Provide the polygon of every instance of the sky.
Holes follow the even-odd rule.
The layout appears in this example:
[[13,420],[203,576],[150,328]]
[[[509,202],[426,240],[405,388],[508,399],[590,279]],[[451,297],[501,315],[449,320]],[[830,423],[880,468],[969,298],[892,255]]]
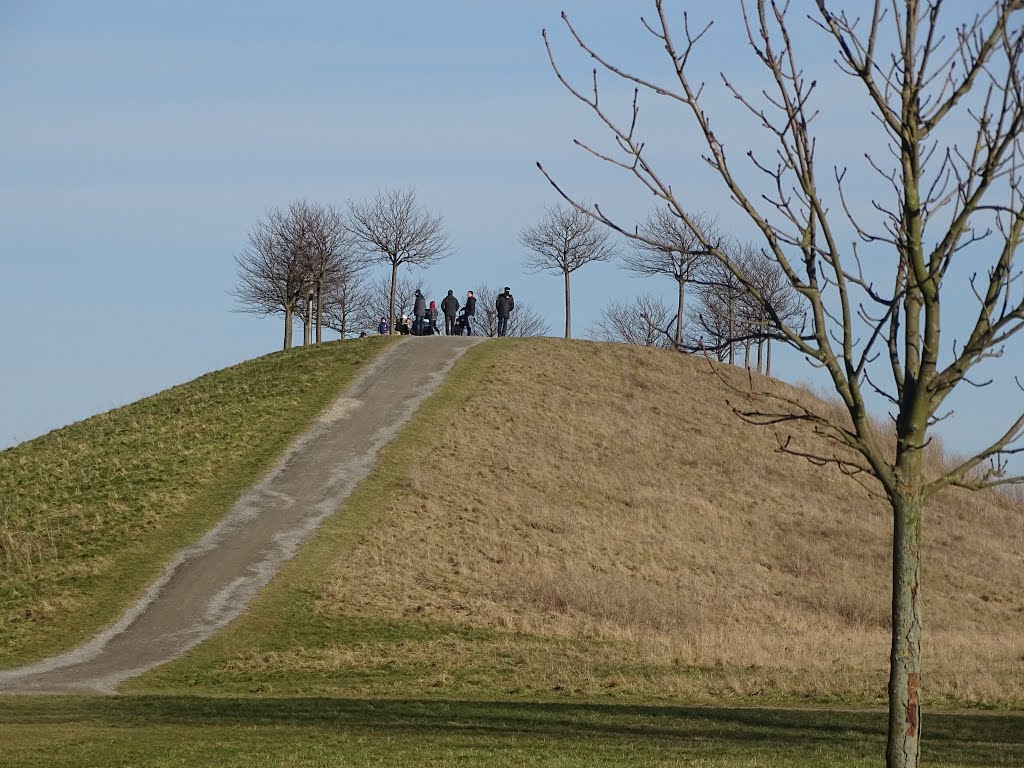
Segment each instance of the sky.
[[[281,320],[234,312],[235,255],[245,247],[247,230],[269,209],[299,198],[342,206],[390,187],[414,187],[422,204],[445,217],[456,253],[420,276],[438,297],[485,282],[511,291],[545,316],[554,332],[562,327],[564,302],[560,277],[524,274],[517,232],[538,219],[557,196],[535,166],[539,160],[570,193],[597,202],[622,222],[636,222],[652,201],[629,177],[581,153],[573,139],[611,146],[599,123],[558,84],[539,33],[549,28],[560,67],[586,87],[591,65],[567,36],[558,16],[563,8],[600,50],[643,73],[665,79],[667,61],[638,21],[652,4],[603,0],[301,2],[112,0],[0,2],[0,267],[6,347],[0,363],[0,449],[280,346]],[[819,81],[821,154],[853,169],[848,190],[855,210],[870,216],[873,186],[862,155],[879,152],[882,139],[863,98],[832,65],[833,53],[825,36],[805,27],[798,38],[802,60]],[[715,20],[698,57],[708,82],[707,103],[728,148],[767,150],[766,138],[720,84],[721,69],[742,89],[764,85],[742,37],[738,4],[696,0],[685,4],[692,22]],[[749,237],[751,229],[700,160],[700,143],[682,114],[656,99],[642,102],[640,122],[651,151],[688,203],[713,213],[727,230]],[[573,335],[584,336],[610,298],[627,299],[649,290],[671,298],[672,281],[635,278],[613,264],[593,264],[573,275]],[[985,396],[956,400],[960,418],[942,426],[946,440],[961,449],[973,449],[1024,405],[1020,390],[1002,384]],[[821,386],[820,376],[794,355],[779,355],[776,374]],[[621,116],[628,107],[630,91],[604,78],[601,97]],[[1008,349],[1001,373],[1014,373],[1020,347]]]

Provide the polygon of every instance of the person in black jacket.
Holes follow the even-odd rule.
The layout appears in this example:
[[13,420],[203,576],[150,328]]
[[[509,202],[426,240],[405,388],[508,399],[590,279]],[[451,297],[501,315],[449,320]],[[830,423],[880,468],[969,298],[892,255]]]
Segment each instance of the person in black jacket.
[[418,288],[415,293],[414,307],[413,312],[414,316],[413,329],[413,335],[419,336],[423,334],[424,319],[426,315],[426,299]]
[[511,314],[514,309],[514,300],[510,292],[509,287],[505,287],[504,292],[497,297],[496,302],[496,310],[498,322],[497,331],[497,336],[502,337],[507,335],[508,322]]
[[455,321],[460,305],[452,290],[449,290],[446,297],[442,300],[441,307],[442,312],[445,318],[445,335],[454,335]]
[[476,299],[472,290],[467,292],[467,297],[465,306],[463,310],[463,314],[465,321],[467,335],[473,335],[470,318],[475,315]]

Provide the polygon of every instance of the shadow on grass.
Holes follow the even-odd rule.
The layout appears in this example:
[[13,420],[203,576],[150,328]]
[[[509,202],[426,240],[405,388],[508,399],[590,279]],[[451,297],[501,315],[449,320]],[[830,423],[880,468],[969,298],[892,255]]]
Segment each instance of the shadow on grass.
[[[795,754],[821,750],[837,756],[883,751],[886,715],[878,711],[844,711],[812,709],[715,708],[611,704],[365,699],[302,697],[276,698],[161,696],[123,696],[108,698],[78,697],[0,697],[0,728],[10,725],[55,725],[73,723],[117,729],[160,725],[192,728],[259,725],[280,727],[382,732],[413,737],[477,736],[482,738],[527,737],[584,742],[594,739],[643,739],[667,745],[709,741],[723,748],[774,750]],[[925,720],[924,750],[928,759],[971,766],[1024,765],[1024,714],[969,714],[932,713]]]

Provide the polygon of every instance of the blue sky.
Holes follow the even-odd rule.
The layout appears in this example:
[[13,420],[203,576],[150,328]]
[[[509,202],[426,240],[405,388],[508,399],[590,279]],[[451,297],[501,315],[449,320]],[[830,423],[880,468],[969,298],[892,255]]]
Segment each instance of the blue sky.
[[[534,164],[541,160],[574,193],[597,200],[626,222],[641,216],[650,202],[630,180],[589,159],[571,144],[574,136],[608,145],[594,119],[560,88],[548,65],[539,30],[550,27],[566,72],[585,79],[590,66],[565,36],[558,19],[561,8],[604,50],[641,71],[665,74],[664,62],[638,23],[647,3],[606,0],[518,0],[512,4],[464,0],[345,2],[0,2],[0,281],[8,340],[0,371],[0,448],[279,346],[280,321],[232,313],[233,256],[244,246],[246,231],[268,208],[298,198],[336,203],[368,197],[381,187],[414,185],[422,202],[446,216],[457,253],[423,277],[436,292],[464,290],[479,282],[511,286],[519,301],[528,301],[559,329],[563,302],[560,278],[523,274],[516,232],[534,221],[555,197]],[[729,146],[763,148],[764,138],[717,84],[716,71],[725,68],[740,85],[755,87],[758,73],[739,36],[738,15],[727,2],[688,2],[691,16],[717,21],[699,59],[709,81],[708,103]],[[822,153],[842,164],[880,146],[862,98],[832,66],[827,39],[809,31],[801,38],[803,59],[820,81]],[[712,211],[741,235],[746,225],[701,166],[696,136],[665,104],[643,103],[642,124],[652,149],[692,204]],[[634,279],[611,265],[591,265],[574,276],[574,332],[581,337],[610,296],[624,299],[649,289],[671,295],[671,283]],[[1022,403],[1019,391],[1004,387],[978,405],[960,404],[965,418],[945,429],[953,443],[972,448]],[[858,210],[870,211],[870,178],[857,167],[851,187]],[[789,379],[814,378],[798,360],[781,357],[778,372]],[[629,95],[609,83],[608,100]]]

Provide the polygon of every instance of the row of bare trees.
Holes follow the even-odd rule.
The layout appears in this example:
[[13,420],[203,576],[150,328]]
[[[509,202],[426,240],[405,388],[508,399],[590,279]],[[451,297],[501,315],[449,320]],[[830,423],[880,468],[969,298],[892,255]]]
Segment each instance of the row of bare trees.
[[[273,208],[249,231],[247,247],[235,257],[239,280],[232,292],[239,311],[263,316],[277,314],[284,316],[283,349],[292,347],[293,319],[298,313],[304,325],[304,343],[321,342],[324,326],[343,334],[376,328],[380,317],[389,318],[389,328],[395,328],[396,309],[411,307],[411,296],[419,286],[399,274],[400,267],[427,267],[451,254],[451,243],[442,216],[430,212],[418,202],[413,189],[380,190],[370,201],[349,201],[344,212],[329,204],[296,201],[283,208]],[[376,264],[385,264],[390,270],[384,291],[381,282],[367,279],[368,270]]]
[[[711,354],[720,361],[735,364],[741,351],[744,365],[750,367],[755,349],[757,369],[770,373],[771,340],[782,337],[772,316],[794,329],[806,322],[806,304],[786,279],[777,262],[762,250],[723,234],[712,216],[695,213],[692,226],[699,229],[705,242],[713,242],[717,248],[729,253],[736,270],[727,269],[694,234],[695,230],[667,207],[657,207],[631,233],[629,247],[621,252],[621,266],[640,276],[669,278],[675,285],[676,302],[674,311],[661,299],[646,293],[630,301],[611,300],[590,330],[590,335],[597,339]],[[686,314],[687,289],[695,288],[698,309]],[[600,226],[598,221],[577,209],[570,209],[577,218],[589,219],[592,226]]]
[[[730,253],[732,262],[743,272],[743,280],[713,257],[688,224],[667,207],[657,207],[635,229],[628,248],[621,248],[612,230],[586,212],[587,206],[549,205],[538,222],[521,230],[518,241],[528,251],[523,263],[528,271],[550,273],[563,276],[565,297],[565,338],[571,338],[571,275],[592,262],[609,262],[621,257],[622,267],[640,276],[669,278],[676,284],[677,304],[673,314],[660,299],[647,294],[632,301],[611,300],[590,331],[592,338],[712,354],[719,360],[735,364],[741,351],[745,365],[750,368],[755,351],[757,368],[770,373],[771,340],[782,336],[772,316],[795,330],[805,321],[806,304],[790,284],[776,261],[763,251],[721,233],[714,218],[705,214],[695,216],[693,225],[700,228],[703,239]],[[696,287],[699,308],[687,319],[685,301],[688,286]]]

